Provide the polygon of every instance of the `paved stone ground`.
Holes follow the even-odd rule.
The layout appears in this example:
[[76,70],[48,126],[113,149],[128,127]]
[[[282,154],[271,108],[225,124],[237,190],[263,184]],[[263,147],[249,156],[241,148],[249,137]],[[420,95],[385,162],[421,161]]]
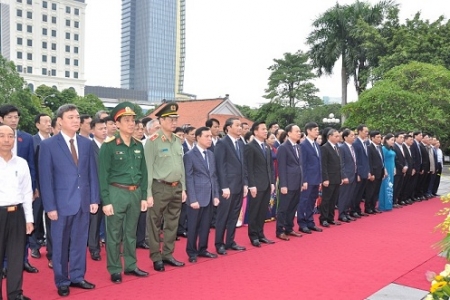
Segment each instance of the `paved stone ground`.
[[[387,299],[404,300],[419,300],[424,299],[428,292],[423,290],[418,289],[400,285],[392,283],[386,286],[367,298],[366,300],[383,300]],[[442,195],[450,193],[450,165],[445,165],[443,171],[441,178],[441,182],[439,187],[438,194]]]

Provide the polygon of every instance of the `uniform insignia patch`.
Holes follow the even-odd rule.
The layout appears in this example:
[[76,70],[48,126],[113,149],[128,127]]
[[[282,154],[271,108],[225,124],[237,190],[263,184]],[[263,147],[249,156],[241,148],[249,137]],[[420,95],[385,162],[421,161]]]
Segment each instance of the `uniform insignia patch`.
[[153,141],[158,138],[159,134],[158,136],[158,133],[154,133],[149,139],[152,141]]
[[139,150],[134,150],[134,153],[138,154],[142,152]]
[[112,137],[108,137],[105,141],[107,143],[112,141],[115,140],[115,136],[110,136]]
[[117,156],[118,155],[121,155],[125,153],[122,151],[116,151]]
[[164,134],[161,138],[164,143],[167,139]]

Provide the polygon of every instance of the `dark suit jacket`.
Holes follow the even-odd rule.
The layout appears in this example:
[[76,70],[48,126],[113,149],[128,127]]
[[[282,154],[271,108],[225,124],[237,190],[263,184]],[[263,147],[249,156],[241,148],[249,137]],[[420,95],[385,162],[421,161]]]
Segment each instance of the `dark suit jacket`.
[[313,146],[307,138],[300,144],[301,153],[302,157],[303,183],[307,183],[310,185],[320,185],[322,182],[321,159],[320,147],[314,140],[314,143],[317,149],[317,153]]
[[302,183],[303,170],[302,169],[302,154],[299,145],[295,145],[299,152],[299,157],[298,157],[292,144],[288,138],[284,143],[279,146],[277,150],[278,171],[279,177],[279,187],[286,187],[290,190],[300,190]]
[[91,142],[92,147],[95,157],[94,155],[95,159],[95,164],[98,171],[99,162],[98,164],[98,156],[100,148],[98,146],[95,140],[93,139]]
[[426,174],[427,173],[430,171],[430,162],[429,155],[428,151],[426,147],[423,143],[420,143],[419,146],[420,146],[420,150],[422,157],[422,161],[421,170],[424,170]]
[[80,209],[84,212],[89,212],[90,208],[90,204],[99,204],[99,188],[98,183],[97,170],[93,148],[89,139],[76,135],[78,147],[78,167],[74,162],[70,150],[61,133],[41,142],[39,153],[39,157],[40,169],[39,167],[41,193],[45,211],[50,212],[56,210],[58,215],[65,216],[75,215]]
[[405,155],[405,159],[408,165],[408,169],[406,173],[407,175],[411,175],[412,173],[413,168],[414,170],[414,165],[415,161],[413,155],[414,151],[413,153],[412,149],[411,149],[414,145],[410,147],[411,154],[410,154],[406,145],[404,144],[402,145]]
[[201,207],[206,207],[210,203],[212,198],[219,198],[219,187],[215,163],[214,154],[208,150],[206,155],[208,156],[209,170],[205,160],[197,147],[194,147],[192,150],[187,152],[183,157],[185,168],[186,178],[187,202],[188,206],[192,203],[198,202]]
[[365,150],[364,151],[364,146],[363,144],[358,137],[356,137],[353,146],[355,152],[357,163],[357,172],[361,179],[366,179],[368,178],[368,174],[370,171],[368,156]]
[[246,168],[248,173],[248,181],[249,187],[256,187],[258,191],[263,191],[270,187],[270,184],[275,184],[275,175],[274,166],[272,158],[270,149],[264,144],[264,154],[259,143],[255,139],[244,146]]
[[322,181],[328,181],[332,184],[341,184],[341,170],[340,157],[337,151],[334,150],[331,144],[328,142],[321,146],[321,155],[322,177]]
[[405,157],[402,152],[403,149],[399,149],[401,148],[396,144],[398,143],[394,143],[394,147],[393,148],[396,154],[395,158],[395,162],[396,174],[398,175],[402,174],[403,168],[408,165]]
[[33,137],[29,134],[23,131],[17,130],[16,135],[17,133],[17,156],[21,157],[27,161],[30,172],[32,183],[33,193],[36,188],[36,174],[34,154],[35,154],[34,150]]
[[32,136],[33,140],[34,156],[35,167],[36,177],[36,188],[39,189],[39,158],[39,148],[41,140],[39,134],[37,134]]
[[368,151],[369,161],[370,171],[371,175],[374,175],[376,179],[382,179],[384,175],[384,169],[385,171],[384,165],[384,161],[383,153],[381,150],[381,155],[380,157],[380,153],[377,149],[373,143],[371,143],[368,147]]
[[186,141],[182,144],[183,149],[183,153],[186,154],[189,150],[190,152],[190,150]]
[[341,162],[341,176],[343,179],[347,178],[351,184],[355,179],[355,162],[353,159],[350,148],[349,147],[346,143],[344,143],[339,146],[339,151]]
[[415,141],[414,141],[411,147],[410,147],[413,159],[414,159],[414,168],[418,174],[422,168],[422,160],[420,152],[420,148],[419,144]]
[[214,152],[216,163],[216,167],[220,190],[221,189],[229,188],[231,194],[240,194],[244,185],[248,185],[247,172],[245,164],[244,145],[240,139],[238,139],[240,155],[241,159],[239,159],[233,142],[228,135],[220,140],[216,144]]

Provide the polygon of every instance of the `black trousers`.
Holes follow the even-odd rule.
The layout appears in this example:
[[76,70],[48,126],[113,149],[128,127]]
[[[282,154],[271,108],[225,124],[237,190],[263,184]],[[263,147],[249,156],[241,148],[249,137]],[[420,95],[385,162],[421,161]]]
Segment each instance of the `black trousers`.
[[338,207],[339,213],[339,218],[343,218],[344,217],[350,212],[351,202],[353,198],[355,193],[357,177],[355,173],[355,175],[354,180],[351,182],[347,184],[343,184],[340,188],[339,195]]
[[283,233],[288,234],[294,230],[294,222],[293,220],[299,203],[300,197],[300,190],[288,190],[288,194],[282,194],[280,191],[280,199],[278,205],[277,217],[276,224],[276,234],[277,236]]
[[416,196],[414,197],[420,197],[424,196],[423,188],[425,184],[428,173],[426,173],[425,170],[423,174],[418,174],[417,182],[416,182],[414,195]]
[[338,184],[331,184],[327,187],[322,186],[322,201],[320,205],[320,215],[319,220],[321,224],[326,221],[329,222],[334,221],[335,215],[335,207],[338,201],[340,185]]
[[[15,299],[17,296],[22,294],[23,274],[23,262],[26,239],[26,224],[24,211],[21,204],[17,210],[9,213],[5,207],[0,208],[0,261],[3,261],[6,255],[8,258],[8,264],[7,285],[6,283],[8,299]],[[2,284],[0,284],[0,299],[2,294]]]
[[399,199],[400,201],[404,201],[408,199],[412,198],[411,191],[412,190],[410,187],[412,181],[412,177],[411,174],[406,173],[406,174],[403,179],[402,186],[401,186]]
[[182,204],[179,221],[177,232],[178,235],[180,235],[188,231],[188,216],[187,212],[188,208],[186,202]]
[[39,250],[42,246],[38,243],[38,239],[43,239],[44,235],[43,228],[43,210],[42,199],[39,197],[34,200],[32,204],[34,221],[34,229],[33,233],[29,236],[29,248],[35,250]]
[[368,180],[366,188],[366,193],[365,212],[372,211],[376,208],[376,204],[379,196],[379,193],[382,181],[382,178],[377,178],[379,179],[375,179],[372,181]]
[[437,194],[437,193],[440,183],[442,171],[442,165],[438,163],[437,165],[436,172],[436,177],[433,185],[432,192],[433,194]]
[[147,211],[140,213],[137,226],[136,241],[136,246],[138,246],[143,243],[146,242],[146,227]]
[[215,243],[216,249],[223,245],[227,248],[231,247],[235,242],[235,234],[237,221],[239,216],[243,201],[243,192],[236,194],[231,194],[229,198],[225,200],[221,195],[219,205],[217,209],[216,231],[215,238]]
[[186,205],[187,211],[188,228],[187,229],[187,238],[186,251],[189,257],[196,257],[200,254],[205,253],[207,250],[209,233],[210,229],[210,225],[212,214],[212,203],[210,202],[207,206],[196,209],[191,208],[190,206]]
[[270,201],[271,189],[270,184],[266,190],[258,190],[255,198],[251,197],[250,190],[247,197],[248,211],[248,235],[251,241],[260,239],[265,237],[263,230],[268,209],[269,201]]
[[351,201],[351,213],[361,213],[361,211],[360,204],[367,185],[367,178],[365,179],[361,178],[360,182],[356,182],[355,192],[353,197]]
[[400,195],[403,184],[404,179],[405,177],[404,173],[399,173],[401,174],[396,174],[394,177],[393,196],[393,203],[397,205],[400,199]]
[[90,214],[89,232],[88,239],[88,247],[90,252],[93,253],[97,252],[98,254],[100,251],[100,226],[102,219],[104,215],[101,205],[99,205],[98,209],[96,214]]
[[410,177],[410,182],[408,185],[408,194],[410,194],[412,198],[416,198],[421,196],[420,195],[417,191],[417,187],[420,175],[419,173],[415,173],[415,175]]
[[428,192],[428,188],[430,183],[431,175],[433,175],[429,172],[425,174],[423,175],[425,175],[422,184],[421,182],[422,195],[426,195]]

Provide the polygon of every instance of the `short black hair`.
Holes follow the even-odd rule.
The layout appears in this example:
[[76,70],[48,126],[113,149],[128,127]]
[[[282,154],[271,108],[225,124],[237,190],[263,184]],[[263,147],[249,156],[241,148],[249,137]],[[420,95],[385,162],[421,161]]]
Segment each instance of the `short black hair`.
[[387,145],[387,140],[388,140],[394,137],[394,134],[390,133],[388,133],[384,138],[384,146],[389,149],[393,149]]
[[135,125],[142,124],[142,120],[136,119],[135,120]]
[[412,135],[408,134],[405,134],[404,137],[405,140],[409,139],[407,138],[412,138]]
[[399,132],[394,133],[394,137],[397,138],[401,135],[402,135],[406,134],[402,131],[397,131]]
[[358,133],[362,131],[363,131],[364,127],[368,127],[364,124],[360,124],[359,126],[358,124],[357,131]]
[[141,119],[141,123],[142,123],[145,128],[147,124],[147,123],[153,119],[149,117],[145,117]]
[[189,126],[184,128],[184,133],[187,134],[193,130],[197,129],[196,128],[192,126]]
[[176,127],[174,131],[172,132],[175,134],[179,132],[183,132],[184,134],[184,131],[182,127]]
[[106,124],[106,123],[105,119],[107,118],[102,119],[98,118],[94,118],[94,120],[93,118],[90,124],[90,128],[93,129],[94,129],[96,124]]
[[269,129],[273,126],[279,123],[277,122],[271,122],[270,124],[269,122],[268,129]]
[[103,119],[105,122],[106,123],[110,121],[115,122],[113,118],[114,117],[107,115],[109,116],[107,116],[104,118]]
[[305,131],[307,134],[307,131],[313,129],[313,128],[317,128],[319,127],[317,123],[313,122],[308,122],[305,126]]
[[219,126],[220,124],[220,123],[217,119],[213,118],[210,118],[212,119],[208,119],[205,123],[205,126],[210,128],[212,127],[214,122],[216,122]]
[[87,114],[81,114],[80,117],[80,124],[83,124],[85,120],[91,118],[91,116]]
[[195,131],[195,137],[197,140],[197,137],[201,137],[203,132],[205,131],[209,131],[210,129],[209,127],[203,126],[198,128]]
[[17,112],[20,118],[20,112],[17,107],[9,104],[7,104],[0,107],[0,117],[4,118],[4,117],[10,113],[15,112]]
[[51,117],[47,114],[45,113],[41,113],[37,115],[36,115],[34,119],[34,122],[35,124],[40,123],[40,118],[46,116]]
[[292,123],[288,125],[285,127],[285,130],[286,134],[287,132],[291,132],[294,126],[298,126],[296,124]]
[[345,129],[342,133],[342,137],[345,141],[345,137],[348,137],[352,132],[353,131],[349,129]]
[[51,124],[52,128],[56,128],[57,122],[57,118],[56,117],[52,119]]
[[235,120],[239,121],[239,119],[235,117],[230,117],[232,118],[228,118],[225,123],[223,129],[224,132],[228,132],[228,127],[232,126]]
[[414,138],[418,135],[422,133],[421,131],[414,131],[413,134],[413,138]]
[[71,111],[78,110],[77,106],[73,104],[65,104],[61,106],[57,109],[57,110],[56,114],[57,118],[63,118],[64,113]]
[[[253,123],[251,128],[249,132],[253,133],[251,134],[254,135],[254,131],[258,130],[260,125],[265,124],[266,124],[265,121],[257,121]],[[244,124],[243,122],[242,124]]]
[[380,131],[376,130],[372,130],[369,132],[369,136],[371,139],[375,137],[376,136],[381,134]]

